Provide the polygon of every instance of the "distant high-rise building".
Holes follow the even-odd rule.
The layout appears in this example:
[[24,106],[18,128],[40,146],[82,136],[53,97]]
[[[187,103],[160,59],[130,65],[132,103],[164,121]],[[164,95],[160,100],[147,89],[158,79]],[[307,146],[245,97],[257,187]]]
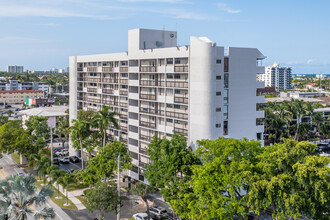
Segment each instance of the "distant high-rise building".
[[[264,83],[255,82],[256,73],[264,73],[264,67],[259,65],[264,56],[258,49],[230,47],[228,50],[205,37],[190,37],[190,46],[177,46],[177,33],[173,31],[135,29],[128,32],[128,52],[70,57],[70,120],[77,118],[78,109],[98,111],[105,105],[113,107],[110,110],[118,112],[118,128],[110,126],[106,134],[115,139],[121,139],[127,145],[133,160],[134,167],[127,174],[136,179],[144,180],[143,174],[145,166],[150,161],[146,149],[154,135],[171,139],[172,133],[181,133],[186,137],[187,143],[194,148],[198,147],[196,141],[202,139],[215,139],[221,136],[233,138],[263,139],[264,128],[263,124],[264,112],[255,106],[264,103],[264,96],[256,96],[257,88],[264,88]],[[70,143],[70,154],[75,153]]]
[[64,73],[69,73],[69,67],[64,67]]
[[18,73],[23,73],[24,71],[24,67],[23,66],[19,66],[13,65],[15,66],[7,66],[7,72]]
[[265,68],[265,73],[263,74],[258,74],[257,77],[257,81],[261,81],[265,82],[265,87],[275,87],[277,91],[291,89],[291,67],[281,67],[279,63],[275,63],[271,65],[266,67]]

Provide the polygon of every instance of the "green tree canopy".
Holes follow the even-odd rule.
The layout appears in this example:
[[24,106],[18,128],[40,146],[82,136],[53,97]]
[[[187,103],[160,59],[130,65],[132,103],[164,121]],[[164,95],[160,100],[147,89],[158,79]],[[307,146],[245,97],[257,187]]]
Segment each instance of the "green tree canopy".
[[36,138],[40,137],[47,138],[49,137],[49,129],[47,121],[48,120],[46,117],[40,116],[30,116],[28,120],[25,121],[25,125],[27,128],[27,130],[30,134],[31,135],[35,136]]
[[121,199],[118,195],[118,190],[117,192],[116,184],[113,182],[99,182],[86,193],[86,199],[88,211],[92,212],[97,211],[98,213],[98,219],[103,220],[106,216],[106,212],[115,211],[117,212],[118,206],[121,205]]

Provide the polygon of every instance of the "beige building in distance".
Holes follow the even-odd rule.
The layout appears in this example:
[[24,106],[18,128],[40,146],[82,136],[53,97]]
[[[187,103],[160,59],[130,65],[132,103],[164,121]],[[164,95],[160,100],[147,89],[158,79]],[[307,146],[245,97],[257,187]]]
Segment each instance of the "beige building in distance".
[[27,97],[28,98],[44,98],[44,91],[36,90],[9,90],[7,91],[0,91],[0,102],[10,104],[21,104],[25,103]]

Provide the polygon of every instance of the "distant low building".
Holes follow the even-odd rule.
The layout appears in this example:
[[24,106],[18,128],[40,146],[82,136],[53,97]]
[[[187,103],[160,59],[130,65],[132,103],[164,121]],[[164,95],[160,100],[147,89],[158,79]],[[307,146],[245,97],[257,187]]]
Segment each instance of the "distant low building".
[[297,98],[313,98],[320,97],[329,96],[330,94],[329,92],[321,91],[323,92],[307,92],[297,91],[293,91],[291,92],[282,92],[280,93],[280,97],[284,97]]
[[5,90],[9,91],[10,90],[40,90],[44,92],[47,97],[49,93],[49,84],[44,82],[20,82],[14,77],[10,79],[8,83],[2,82],[4,83],[0,83],[0,91]]
[[26,98],[26,100],[25,104],[28,106],[33,106],[31,105],[38,107],[47,107],[51,106],[55,103],[55,99],[53,98],[35,98],[37,99],[30,98]]
[[279,104],[285,101],[291,101],[293,99],[297,99],[302,100],[306,102],[311,102],[312,104],[316,103],[320,103],[321,105],[322,101],[321,100],[314,98],[298,98],[282,97],[273,97],[271,98],[265,98],[265,103],[273,102],[277,102],[275,103]]
[[275,87],[266,87],[264,88],[258,88],[257,90],[257,94],[259,95],[263,95],[269,93],[271,93],[276,94],[276,90]]
[[36,90],[10,90],[6,91],[0,91],[0,99],[2,103],[11,104],[21,104],[25,103],[27,97],[28,98],[44,98],[44,91]]
[[29,119],[30,116],[43,116],[47,118],[48,120],[47,122],[49,127],[55,128],[57,124],[58,120],[59,117],[68,115],[66,112],[67,109],[68,111],[68,107],[66,106],[54,106],[50,107],[42,107],[29,109],[20,111],[20,113],[22,117],[23,128],[25,128],[25,121]]

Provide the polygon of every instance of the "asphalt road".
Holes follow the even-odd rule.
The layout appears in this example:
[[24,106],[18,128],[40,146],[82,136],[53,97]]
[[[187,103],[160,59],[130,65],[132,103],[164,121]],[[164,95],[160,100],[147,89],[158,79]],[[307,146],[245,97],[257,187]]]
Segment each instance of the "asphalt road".
[[[0,181],[3,180],[9,176],[14,175],[16,175],[20,173],[25,173],[22,168],[21,168],[13,161],[11,157],[5,154],[3,154],[3,158],[0,159],[0,166],[2,167],[0,170]],[[71,217],[70,217],[60,208],[49,199],[48,198],[46,204],[43,205],[47,207],[52,207],[55,211],[56,217],[53,219],[58,220],[71,220]],[[39,209],[44,207],[36,207],[32,206],[29,208],[34,209]],[[29,220],[33,219],[30,215]]]

